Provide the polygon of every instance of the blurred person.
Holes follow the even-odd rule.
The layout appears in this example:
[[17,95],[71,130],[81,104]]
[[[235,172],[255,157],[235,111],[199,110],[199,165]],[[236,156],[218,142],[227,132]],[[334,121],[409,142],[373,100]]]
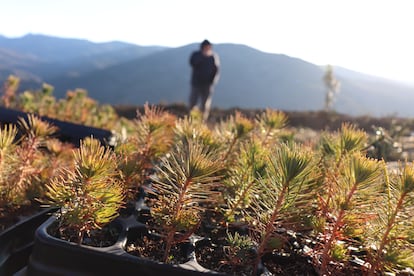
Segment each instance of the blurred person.
[[198,101],[200,100],[200,110],[203,115],[203,121],[207,120],[210,112],[212,97],[214,90],[214,86],[217,82],[219,77],[219,69],[220,63],[218,55],[212,50],[212,44],[208,40],[204,40],[200,45],[200,49],[192,53],[190,59],[190,64],[192,68],[191,85],[191,91],[189,99],[189,104],[190,112],[196,106]]

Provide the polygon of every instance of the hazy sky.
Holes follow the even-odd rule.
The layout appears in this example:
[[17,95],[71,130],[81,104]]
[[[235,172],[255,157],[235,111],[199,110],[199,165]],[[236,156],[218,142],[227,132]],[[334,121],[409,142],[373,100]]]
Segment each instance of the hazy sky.
[[117,40],[143,45],[181,46],[208,38],[213,43],[238,43],[247,45],[266,52],[286,54],[320,65],[332,64],[358,71],[414,83],[414,21],[412,0],[209,0],[200,1],[196,0],[0,0],[0,34],[10,37],[16,37],[31,33],[86,39],[96,42]]

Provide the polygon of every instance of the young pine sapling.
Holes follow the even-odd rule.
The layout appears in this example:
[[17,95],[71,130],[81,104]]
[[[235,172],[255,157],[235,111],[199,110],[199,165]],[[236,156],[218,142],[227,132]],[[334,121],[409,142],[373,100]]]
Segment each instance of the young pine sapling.
[[397,266],[414,268],[414,248],[413,244],[414,238],[414,221],[412,217],[414,198],[414,169],[412,164],[406,164],[401,168],[399,168],[397,175],[392,175],[391,180],[386,182],[387,188],[381,195],[383,200],[378,200],[376,206],[375,210],[378,217],[371,224],[367,231],[367,239],[371,260],[371,266],[369,271],[369,275],[375,275],[385,269],[392,272],[393,268],[399,268]]
[[254,211],[247,214],[250,215],[250,223],[252,230],[252,237],[258,243],[257,256],[255,262],[255,273],[256,273],[262,256],[273,249],[272,245],[279,244],[280,239],[276,232],[277,224],[283,213],[299,199],[304,186],[312,182],[311,176],[312,166],[312,152],[295,144],[289,145],[283,144],[270,154],[266,176],[268,178],[261,179],[255,186],[255,196],[250,209]]
[[217,174],[221,169],[221,164],[217,158],[217,153],[198,141],[186,140],[178,142],[171,152],[161,160],[161,164],[156,167],[156,173],[153,177],[153,188],[150,192],[155,193],[156,197],[152,202],[151,213],[154,219],[154,230],[161,234],[165,242],[165,249],[163,259],[164,262],[168,262],[170,251],[173,245],[181,242],[187,239],[190,235],[196,231],[199,226],[203,209],[203,203],[214,202],[218,197],[217,189],[219,177]]
[[75,242],[81,244],[85,235],[92,230],[100,228],[112,221],[118,214],[119,209],[123,206],[123,201],[125,193],[124,187],[117,176],[116,158],[114,153],[109,149],[102,146],[98,140],[88,138],[82,141],[80,148],[74,151],[74,170],[71,170],[63,168],[60,175],[52,179],[47,188],[47,195],[49,199],[49,203],[60,207],[60,211],[57,213],[58,221],[58,228],[60,233],[70,238],[74,235]]
[[322,275],[329,273],[328,265],[332,255],[332,250],[340,237],[346,236],[346,230],[352,234],[351,227],[368,213],[373,199],[377,198],[379,191],[382,176],[381,163],[376,160],[370,159],[358,153],[355,153],[344,160],[343,169],[333,188],[331,210],[331,215],[335,218],[331,226],[326,228],[324,235],[325,239],[321,255],[320,271]]

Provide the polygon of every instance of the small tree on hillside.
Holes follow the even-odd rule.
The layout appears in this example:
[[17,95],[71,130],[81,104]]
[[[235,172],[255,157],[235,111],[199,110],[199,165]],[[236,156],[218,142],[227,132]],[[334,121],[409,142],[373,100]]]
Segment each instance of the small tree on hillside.
[[333,67],[330,65],[328,65],[325,73],[323,79],[326,88],[325,107],[325,111],[331,111],[332,107],[335,97],[339,92],[340,88],[340,82],[336,78],[334,75],[333,71]]

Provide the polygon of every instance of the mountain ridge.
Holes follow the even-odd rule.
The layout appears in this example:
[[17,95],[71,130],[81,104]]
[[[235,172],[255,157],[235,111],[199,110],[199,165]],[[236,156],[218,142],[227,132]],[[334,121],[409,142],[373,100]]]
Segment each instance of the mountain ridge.
[[[9,73],[23,76],[22,89],[31,88],[28,86],[47,82],[54,86],[56,97],[65,97],[66,91],[78,88],[86,89],[90,96],[103,103],[116,104],[170,103],[186,103],[189,92],[190,69],[188,61],[191,52],[198,49],[198,42],[179,47],[143,46],[120,42],[94,43],[86,40],[66,39],[46,36],[30,35],[19,40],[19,47],[11,47],[10,39],[0,35],[0,77],[0,81],[5,79]],[[325,70],[323,66],[313,64],[304,60],[282,54],[274,54],[261,51],[243,44],[224,43],[214,45],[214,50],[219,54],[221,62],[221,75],[213,97],[213,106],[221,107],[262,108],[268,107],[287,110],[323,110],[326,91],[322,80]],[[358,72],[334,65],[334,74],[341,83],[341,90],[334,103],[334,109],[339,112],[351,115],[361,115],[382,116],[392,114],[407,116],[414,116],[414,111],[411,111],[410,102],[414,100],[414,87],[390,80]],[[28,45],[24,43],[25,39],[31,41],[31,48],[27,50]],[[53,52],[44,53],[52,47]]]

